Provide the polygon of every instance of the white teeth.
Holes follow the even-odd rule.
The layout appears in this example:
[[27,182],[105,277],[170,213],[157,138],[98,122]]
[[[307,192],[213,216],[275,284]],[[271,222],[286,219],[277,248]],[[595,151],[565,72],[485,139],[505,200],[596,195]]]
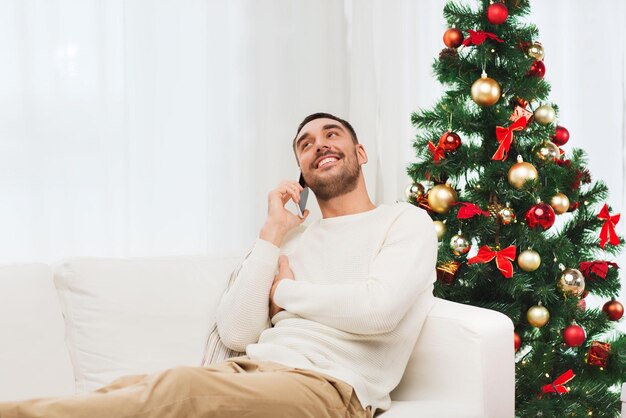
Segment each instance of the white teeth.
[[318,165],[318,168],[321,167],[326,164],[330,162],[338,161],[337,160],[337,158],[331,157],[327,158],[326,158],[320,161]]

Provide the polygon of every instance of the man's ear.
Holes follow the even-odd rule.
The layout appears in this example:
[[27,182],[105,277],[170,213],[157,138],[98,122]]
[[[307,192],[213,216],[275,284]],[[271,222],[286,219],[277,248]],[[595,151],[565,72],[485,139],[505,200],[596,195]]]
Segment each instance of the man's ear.
[[368,162],[368,158],[365,149],[362,144],[355,144],[357,155],[359,165],[365,164]]

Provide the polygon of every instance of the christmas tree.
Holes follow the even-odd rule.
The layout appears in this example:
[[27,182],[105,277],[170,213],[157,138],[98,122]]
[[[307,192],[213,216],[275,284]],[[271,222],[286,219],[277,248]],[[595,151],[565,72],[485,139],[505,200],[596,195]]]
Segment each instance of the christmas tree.
[[[523,20],[530,10],[529,0],[481,1],[471,5],[449,2],[443,10],[449,28],[443,35],[445,47],[433,64],[434,74],[446,90],[435,106],[412,114],[412,122],[419,132],[413,144],[419,159],[407,169],[414,182],[407,189],[407,200],[429,211],[440,238],[435,296],[495,310],[508,315],[516,326],[511,348],[516,350],[516,415],[520,417],[618,417],[620,405],[618,390],[626,377],[626,338],[614,326],[623,314],[623,306],[614,298],[621,290],[617,264],[609,260],[621,251],[624,240],[614,232],[619,217],[606,203],[609,188],[601,181],[593,181],[586,167],[586,155],[581,149],[562,150],[570,136],[566,128],[557,124],[558,106],[549,100],[550,85],[545,79],[544,50],[539,40],[537,27]],[[586,308],[585,297],[589,293],[606,300],[602,309]]]

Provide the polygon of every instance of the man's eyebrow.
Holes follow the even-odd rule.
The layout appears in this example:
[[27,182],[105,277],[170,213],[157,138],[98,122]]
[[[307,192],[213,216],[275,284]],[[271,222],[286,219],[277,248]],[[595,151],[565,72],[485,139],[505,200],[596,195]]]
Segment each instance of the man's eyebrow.
[[[327,124],[322,127],[323,132],[324,131],[329,130],[335,128],[340,130],[345,133],[346,132],[340,125],[334,124]],[[309,137],[311,135],[307,132],[306,132],[300,136],[301,137],[297,139],[296,144],[296,148],[297,148],[300,142],[305,139]]]

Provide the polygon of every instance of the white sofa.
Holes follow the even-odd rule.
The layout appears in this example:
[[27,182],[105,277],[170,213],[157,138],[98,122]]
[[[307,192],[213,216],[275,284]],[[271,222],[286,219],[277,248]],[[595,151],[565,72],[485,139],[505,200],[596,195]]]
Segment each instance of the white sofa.
[[[123,259],[79,258],[65,260],[53,266],[42,264],[17,264],[0,266],[0,401],[83,393],[94,389],[121,375],[152,372],[179,365],[199,365],[211,317],[238,257],[195,255],[185,256]],[[420,335],[401,383],[392,393],[392,408],[379,416],[386,418],[459,418],[482,417],[505,418],[514,416],[514,369],[513,326],[508,317],[496,312],[437,299]]]

